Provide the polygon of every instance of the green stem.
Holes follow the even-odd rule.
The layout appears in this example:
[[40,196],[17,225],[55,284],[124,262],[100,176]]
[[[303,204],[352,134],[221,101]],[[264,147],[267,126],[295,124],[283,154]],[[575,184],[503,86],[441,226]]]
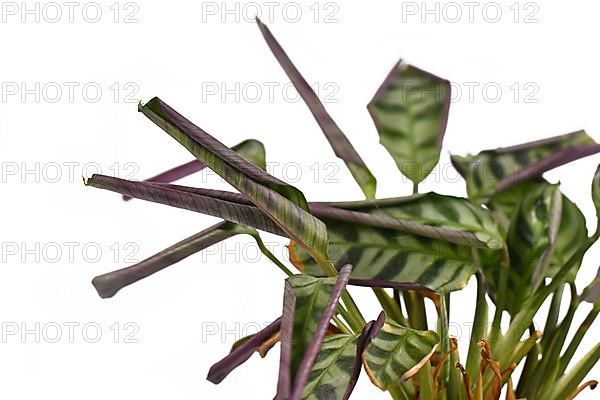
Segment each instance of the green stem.
[[470,377],[476,377],[479,371],[481,358],[480,354],[480,350],[478,346],[478,341],[486,339],[486,334],[488,322],[488,304],[486,300],[486,289],[483,276],[479,271],[476,276],[477,278],[477,291],[476,306],[468,353],[467,360],[466,369]]
[[595,307],[592,309],[578,328],[571,342],[567,348],[560,361],[560,367],[558,373],[559,376],[563,375],[566,369],[573,357],[581,342],[596,318],[600,312],[600,307]]
[[411,328],[421,330],[428,330],[427,318],[424,300],[417,292],[410,290],[402,293],[406,305],[409,321]]
[[391,318],[402,325],[408,326],[408,322],[402,313],[402,311],[394,299],[393,299],[386,293],[384,289],[380,288],[373,288],[373,291],[381,305],[387,316]]
[[346,325],[342,319],[341,319],[336,315],[335,314],[332,318],[336,324],[337,327],[346,334],[351,335],[354,333],[351,328],[350,328]]
[[515,316],[511,322],[508,334],[502,337],[496,347],[498,354],[502,354],[512,348],[520,339],[527,328],[532,322],[535,315],[547,297],[551,294],[563,283],[573,267],[578,261],[582,259],[586,252],[598,239],[600,235],[600,231],[589,238],[564,265],[553,279],[549,285],[542,287],[525,303],[523,307]]
[[399,384],[388,389],[388,391],[391,396],[394,400],[411,400],[410,396],[406,391],[401,384]]
[[254,238],[261,252],[289,277],[294,275],[280,260],[275,257],[272,253],[265,245],[263,241],[259,235],[256,235]]
[[549,398],[558,399],[565,399],[572,393],[575,391],[580,383],[600,359],[600,343],[598,343],[575,365],[564,375],[557,381],[547,387],[545,391],[541,395],[540,399],[545,399]]
[[503,314],[505,309],[507,289],[508,289],[508,274],[509,256],[507,248],[505,246],[502,251],[502,258],[500,262],[499,275],[499,290],[495,297],[495,311],[491,329],[489,335],[489,341],[490,345],[494,346],[502,335],[501,326]]

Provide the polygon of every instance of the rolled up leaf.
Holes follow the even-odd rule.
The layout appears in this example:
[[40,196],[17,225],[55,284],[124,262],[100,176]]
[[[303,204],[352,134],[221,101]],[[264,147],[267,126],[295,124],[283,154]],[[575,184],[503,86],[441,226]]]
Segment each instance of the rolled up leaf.
[[[197,172],[201,171],[207,167],[198,160],[193,160],[168,170],[145,180],[145,182],[166,183],[171,183]],[[248,139],[232,147],[233,150],[263,170],[266,169],[266,162],[264,146],[260,141],[252,139]],[[123,200],[127,201],[132,199],[131,197],[123,196]]]
[[233,370],[248,360],[260,345],[280,329],[281,323],[281,318],[279,318],[237,348],[222,360],[212,366],[206,379],[213,383],[218,384],[224,380]]
[[128,267],[95,277],[92,282],[101,298],[109,298],[113,296],[120,290],[125,287],[149,276],[165,268],[182,260],[187,257],[235,235],[243,233],[251,233],[252,229],[227,222],[222,222],[187,238],[148,258],[135,265]]
[[438,162],[448,118],[451,97],[450,82],[418,68],[399,61],[388,75],[367,107],[379,134],[381,143],[391,155],[402,173],[416,184],[426,178]]
[[327,232],[324,224],[308,212],[308,205],[302,193],[297,189],[275,178],[248,161],[196,126],[157,97],[146,104],[138,106],[140,111],[180,143],[202,162],[244,195],[282,230],[295,240],[323,265],[327,264]]
[[600,152],[600,147],[584,130],[515,146],[483,151],[476,155],[469,155],[465,157],[453,155],[451,159],[454,166],[466,181],[469,198],[480,203],[485,203],[499,194],[525,181],[539,178],[545,172],[583,157]]
[[376,180],[360,156],[346,136],[327,112],[325,108],[314,91],[302,76],[268,28],[268,27],[257,18],[256,22],[268,46],[279,63],[310,110],[330,144],[336,156],[343,160],[366,197],[371,199],[375,197],[376,187]]
[[255,206],[238,202],[239,197],[234,194],[228,198],[211,196],[212,191],[204,191],[200,189],[182,186],[130,181],[118,178],[95,174],[86,181],[86,185],[113,191],[132,197],[198,212],[217,217],[236,223],[267,231],[279,235],[286,236],[286,232],[282,229]]

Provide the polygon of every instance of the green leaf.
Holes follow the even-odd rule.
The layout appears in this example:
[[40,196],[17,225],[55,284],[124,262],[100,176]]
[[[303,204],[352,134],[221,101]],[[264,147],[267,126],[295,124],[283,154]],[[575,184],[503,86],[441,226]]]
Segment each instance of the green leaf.
[[[369,224],[375,226],[375,217],[390,218],[396,220],[396,224],[403,223],[405,232],[447,241],[458,244],[499,249],[503,247],[504,240],[498,226],[489,211],[462,198],[437,194],[432,192],[405,197],[384,199],[372,201],[322,203],[311,203],[311,209],[322,218],[330,217],[336,217],[336,213],[329,213],[321,212],[317,205],[322,204],[339,209],[356,211],[373,216],[370,222],[368,218],[359,219],[348,214],[340,214],[338,219],[350,222],[355,222]],[[393,228],[393,225],[378,224],[382,227]]]
[[545,172],[556,167],[600,151],[600,146],[582,130],[572,133],[510,147],[482,151],[478,155],[459,156],[453,155],[451,159],[454,166],[466,181],[469,198],[476,202],[485,203],[498,194],[515,186],[522,182],[540,177]]
[[[340,271],[337,277],[336,282],[332,289],[327,303],[320,314],[318,323],[312,337],[311,341],[308,345],[301,361],[298,367],[297,373],[293,385],[292,395],[289,400],[300,400],[307,384],[312,375],[314,364],[320,352],[322,344],[325,338],[332,319],[336,312],[341,297],[348,283],[352,269],[352,265],[346,265]],[[296,303],[296,312],[302,305],[302,300]],[[349,375],[347,387],[350,382],[351,375]],[[354,363],[351,368],[353,372]],[[317,390],[325,388],[319,387]],[[312,302],[312,298],[308,301]]]
[[[463,288],[477,268],[473,261],[470,247],[456,245],[446,242],[409,234],[400,231],[380,228],[326,219],[330,242],[330,257],[337,269],[346,264],[354,265],[351,284],[355,284],[354,280],[373,281],[373,286],[383,286],[394,287],[393,284],[408,284],[443,292],[449,292]],[[322,271],[309,254],[298,247],[294,242],[289,245],[291,262],[304,273],[315,276],[323,276]]]
[[358,339],[358,335],[347,335],[340,334],[327,337],[322,344],[319,354],[315,362],[311,372],[310,377],[305,387],[301,398],[306,400],[335,399],[343,399],[349,385],[356,360]]
[[438,163],[450,105],[450,85],[448,81],[400,61],[393,68],[367,107],[378,131],[381,143],[392,156],[401,172],[416,184],[422,181]]
[[279,63],[310,110],[325,135],[336,155],[345,162],[349,170],[367,198],[374,198],[376,190],[376,180],[360,156],[346,136],[327,112],[325,108],[311,87],[302,76],[268,28],[268,27],[257,18],[256,22],[266,42]]
[[[523,300],[527,295],[522,292],[524,289],[528,294],[532,284],[530,272],[535,269],[539,259],[547,247],[548,236],[541,231],[548,233],[548,221],[540,214],[536,214],[528,207],[539,206],[534,209],[540,211],[541,203],[535,201],[540,199],[541,194],[552,190],[553,186],[541,178],[533,181],[525,181],[495,197],[489,204],[497,218],[508,220],[505,224],[511,247],[511,280],[514,284],[511,290],[515,292],[515,296],[509,296],[513,301],[513,306],[519,305],[519,299]],[[553,248],[549,255],[543,262],[549,262],[542,277],[554,277],[562,266],[576,253],[578,244],[585,242],[587,235],[587,231],[585,218],[579,208],[565,195],[561,194],[560,202],[562,206],[560,213],[560,223]],[[493,292],[498,288],[499,256],[497,252],[485,251],[482,260],[485,274]],[[581,264],[580,258],[574,263],[568,280],[572,281]],[[538,232],[538,237],[532,236],[534,230]],[[533,224],[532,228],[527,231],[528,224]],[[540,230],[535,230],[541,226],[546,226]],[[521,239],[518,235],[525,235]],[[539,283],[540,276],[536,279]]]
[[297,189],[273,177],[239,155],[196,126],[157,97],[146,104],[138,106],[140,111],[180,143],[202,162],[243,194],[278,226],[323,264],[327,264],[327,232],[324,224],[308,212],[308,205],[302,193]]
[[429,361],[439,342],[439,337],[435,332],[415,330],[403,327],[388,319],[379,332],[373,339],[363,354],[363,361],[365,369],[373,384],[383,390],[387,390],[409,379],[417,373],[425,362]]
[[295,377],[299,366],[318,326],[321,315],[327,305],[333,289],[336,283],[336,278],[316,278],[305,275],[295,275],[287,279],[295,296],[295,308],[293,324],[291,367],[291,376]]
[[507,289],[506,302],[509,312],[513,314],[518,311],[525,300],[529,297],[539,284],[542,278],[549,275],[548,266],[553,255],[556,239],[561,218],[562,198],[557,185],[538,185],[535,189],[526,194],[518,205],[509,229],[507,241],[510,257],[509,282]]

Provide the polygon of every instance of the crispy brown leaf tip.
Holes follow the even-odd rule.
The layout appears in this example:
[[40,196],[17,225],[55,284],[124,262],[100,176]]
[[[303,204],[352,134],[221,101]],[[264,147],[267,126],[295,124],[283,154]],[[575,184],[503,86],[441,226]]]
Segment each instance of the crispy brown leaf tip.
[[333,287],[331,295],[318,323],[317,328],[311,342],[307,348],[303,358],[299,366],[294,381],[293,388],[290,400],[300,400],[314,363],[319,353],[323,341],[325,337],[332,318],[335,313],[342,295],[348,283],[352,269],[352,265],[345,265],[340,269],[335,286]]
[[565,400],[571,400],[578,396],[584,390],[589,387],[591,390],[595,390],[599,382],[595,380],[591,380],[587,382],[578,387],[573,393],[568,396]]
[[260,346],[275,333],[280,329],[281,319],[280,317],[267,327],[245,342],[223,359],[212,366],[209,371],[207,378],[211,383],[218,384],[221,382],[237,367],[247,361]]

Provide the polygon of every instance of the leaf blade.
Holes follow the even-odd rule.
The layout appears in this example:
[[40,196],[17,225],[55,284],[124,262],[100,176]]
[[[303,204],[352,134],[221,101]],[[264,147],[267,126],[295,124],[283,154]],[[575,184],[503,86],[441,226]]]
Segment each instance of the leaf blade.
[[376,180],[360,156],[346,136],[328,113],[316,94],[309,84],[302,76],[271,32],[268,27],[257,18],[256,22],[268,46],[284,71],[304,101],[317,122],[334,151],[335,155],[344,161],[356,181],[367,198],[371,199],[375,197],[376,187]]
[[447,123],[450,104],[450,82],[413,66],[403,63],[401,59],[388,75],[367,107],[379,134],[381,143],[391,155],[402,173],[417,184],[427,177],[439,160],[441,147]]

